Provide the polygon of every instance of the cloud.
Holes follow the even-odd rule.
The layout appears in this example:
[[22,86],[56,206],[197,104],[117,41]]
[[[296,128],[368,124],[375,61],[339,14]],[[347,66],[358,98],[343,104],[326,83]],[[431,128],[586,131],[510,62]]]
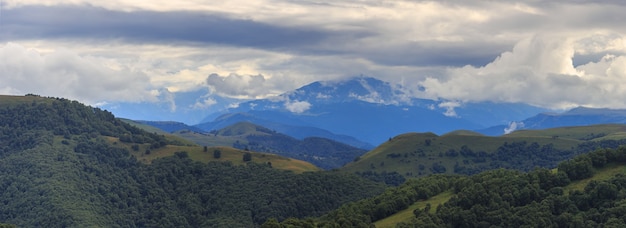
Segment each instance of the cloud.
[[147,11],[134,11],[130,12],[110,10],[86,5],[58,5],[56,6],[27,6],[5,10],[3,14],[3,29],[1,33],[5,39],[62,39],[115,40],[133,43],[177,43],[191,45],[207,44],[228,45],[244,47],[255,47],[265,49],[291,49],[309,44],[314,44],[325,38],[327,32],[317,31],[300,27],[284,27],[251,20],[231,18],[216,14],[212,14],[190,11],[169,11],[165,12]]
[[509,123],[509,126],[504,129],[504,134],[508,134],[518,129],[518,128],[522,128],[524,127],[524,123],[522,122],[516,122],[514,121]]
[[[209,86],[214,94],[240,98],[264,98],[292,90],[313,81],[338,79],[362,74],[401,84],[415,97],[459,101],[523,102],[553,108],[560,108],[581,105],[597,107],[626,107],[626,89],[623,85],[626,25],[626,5],[618,1],[381,1],[341,1],[323,2],[274,0],[205,2],[192,0],[174,1],[113,0],[109,1],[71,0],[42,1],[36,0],[4,0],[0,42],[9,42],[22,48],[23,54],[3,54],[10,59],[2,60],[0,92],[20,94],[30,92],[60,96],[96,103],[103,100],[136,101],[155,101],[161,87],[174,94]],[[54,81],[60,89],[46,88]],[[8,78],[5,73],[21,76],[17,78]],[[366,99],[377,100],[376,93]]]
[[129,69],[114,70],[102,64],[99,59],[89,56],[81,56],[69,50],[58,50],[47,54],[43,54],[36,50],[26,48],[17,44],[9,43],[0,47],[0,80],[3,92],[11,94],[21,95],[29,93],[80,100],[90,104],[113,100],[122,101],[156,101],[148,77],[140,72],[135,72]]
[[166,105],[169,111],[172,112],[176,112],[177,110],[176,97],[175,93],[170,92],[168,89],[162,88],[164,89],[159,89],[158,91],[154,92],[158,99],[162,105]]
[[458,117],[457,112],[456,114],[455,108],[461,106],[461,103],[453,101],[448,101],[438,104],[438,107],[443,108],[447,109],[446,110],[443,114],[446,116],[451,117]]
[[215,73],[209,75],[206,80],[206,81],[212,92],[222,96],[239,98],[246,99],[261,97],[267,94],[268,88],[265,87],[268,85],[264,76],[262,75],[240,75],[232,73],[227,76],[221,76]]
[[293,101],[295,102],[287,101],[289,102],[285,102],[285,108],[289,111],[295,113],[302,113],[308,110],[312,106],[309,102],[303,101]]
[[517,43],[512,51],[501,54],[497,59],[483,67],[466,66],[461,68],[449,68],[446,73],[440,77],[430,77],[422,81],[425,94],[429,96],[462,101],[485,101],[489,100],[503,102],[524,102],[544,107],[565,108],[582,105],[604,107],[626,107],[626,102],[622,99],[626,93],[626,88],[620,85],[626,77],[626,73],[621,64],[624,60],[625,56],[606,56],[597,62],[592,62],[575,67],[573,63],[573,58],[576,53],[576,47],[581,39],[570,38],[559,36],[534,36]]
[[200,100],[193,104],[191,108],[194,109],[206,109],[218,103],[217,102],[215,99],[214,99],[210,97],[207,97]]

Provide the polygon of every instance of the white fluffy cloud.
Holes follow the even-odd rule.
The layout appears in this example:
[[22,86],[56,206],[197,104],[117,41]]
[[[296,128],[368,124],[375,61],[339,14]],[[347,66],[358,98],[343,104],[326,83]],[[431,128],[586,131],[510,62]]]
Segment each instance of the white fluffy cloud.
[[310,109],[311,105],[309,102],[303,101],[292,101],[294,102],[289,101],[287,102],[285,102],[285,108],[289,111],[295,113],[302,113]]
[[222,96],[246,99],[261,97],[267,95],[268,88],[267,87],[267,81],[263,75],[240,75],[232,73],[227,76],[221,76],[215,73],[209,75],[206,81],[211,90],[218,95]]
[[619,56],[607,55],[596,61],[577,66],[573,66],[573,59],[580,41],[586,39],[576,39],[558,36],[534,36],[517,43],[512,51],[501,54],[497,59],[483,67],[466,66],[461,68],[449,68],[443,77],[429,77],[421,82],[427,96],[441,97],[449,99],[467,101],[482,101],[489,100],[513,102],[525,102],[545,107],[562,108],[567,108],[580,105],[602,107],[626,107],[626,101],[622,99],[626,94],[626,88],[622,85],[626,78],[626,71],[623,64],[626,57],[623,53]]
[[10,94],[20,95],[31,93],[47,96],[61,97],[80,100],[92,104],[109,100],[134,101],[152,101],[156,100],[155,94],[149,82],[149,78],[141,73],[126,69],[113,69],[106,66],[97,58],[88,56],[86,57],[80,56],[69,50],[58,50],[45,54],[33,49],[28,49],[17,44],[9,43],[0,47],[0,81],[2,85],[2,92]]

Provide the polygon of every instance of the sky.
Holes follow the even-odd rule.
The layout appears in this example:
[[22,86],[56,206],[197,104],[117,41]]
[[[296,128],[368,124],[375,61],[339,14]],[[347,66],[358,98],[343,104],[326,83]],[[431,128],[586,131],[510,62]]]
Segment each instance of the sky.
[[[0,0],[0,93],[21,95],[29,93],[73,99],[92,105],[120,102],[160,102],[173,94],[206,89],[208,95],[246,99],[265,98],[298,88],[313,81],[334,80],[363,75],[399,84],[409,89],[413,96],[452,102],[521,102],[553,109],[561,109],[579,106],[626,108],[626,3],[615,0],[594,1],[570,0],[483,1],[446,0],[442,1],[362,0],[358,1],[256,0],[209,1],[193,0],[170,1],[158,0]],[[208,107],[216,102],[212,98],[197,107]]]

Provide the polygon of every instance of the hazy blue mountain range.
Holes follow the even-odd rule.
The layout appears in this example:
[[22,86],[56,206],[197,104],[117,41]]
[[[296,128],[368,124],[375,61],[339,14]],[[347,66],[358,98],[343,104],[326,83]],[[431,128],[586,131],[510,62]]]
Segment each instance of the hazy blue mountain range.
[[[127,118],[154,121],[175,121],[188,125],[187,129],[207,131],[220,129],[242,121],[248,121],[291,136],[298,139],[309,137],[322,137],[331,139],[360,148],[369,149],[396,135],[408,132],[430,132],[441,134],[461,129],[472,130],[488,135],[501,135],[519,129],[542,129],[554,127],[610,123],[625,123],[625,110],[578,108],[565,112],[559,113],[543,108],[521,103],[474,102],[468,103],[454,101],[421,99],[415,98],[406,92],[407,88],[370,77],[355,77],[350,79],[339,81],[318,81],[272,98],[252,100],[242,100],[220,97],[205,89],[193,92],[177,93],[165,93],[170,101],[164,103],[110,104],[103,107],[117,115]],[[159,128],[168,131],[173,130],[170,122]],[[163,125],[156,122],[151,125]]]
[[526,118],[547,110],[525,104],[495,103],[490,102],[459,104],[448,101],[438,101],[413,98],[406,93],[403,87],[367,77],[357,77],[349,80],[329,82],[315,82],[274,98],[248,101],[241,103],[238,107],[228,109],[220,116],[210,115],[202,121],[206,122],[196,126],[204,130],[213,130],[240,121],[249,121],[270,128],[283,125],[295,127],[312,127],[326,130],[338,135],[348,135],[373,145],[377,145],[396,135],[407,132],[434,132],[440,134],[459,129],[480,129],[496,125],[503,125],[515,120]]
[[495,135],[502,134],[501,129],[505,128],[509,132],[514,130],[529,129],[543,129],[559,127],[574,126],[583,126],[599,124],[622,124],[626,123],[626,110],[622,109],[591,108],[583,107],[578,107],[567,111],[559,113],[547,112],[538,114],[522,120],[513,122],[508,125],[500,125],[491,127],[486,129],[478,130],[478,132],[489,135]]

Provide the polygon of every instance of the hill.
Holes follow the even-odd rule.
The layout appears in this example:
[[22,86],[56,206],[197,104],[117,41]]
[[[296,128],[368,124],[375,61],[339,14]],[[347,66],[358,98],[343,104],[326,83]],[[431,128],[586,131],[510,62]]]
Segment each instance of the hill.
[[228,146],[244,150],[270,153],[301,160],[309,162],[323,169],[329,169],[338,168],[353,160],[355,158],[367,152],[367,151],[328,139],[317,137],[308,137],[301,140],[292,137],[249,122],[239,122],[232,125],[206,133],[201,133],[190,131],[179,131],[174,134],[178,136],[192,141],[205,146]]
[[626,125],[614,124],[616,125],[601,125],[534,130],[517,131],[507,135],[494,137],[466,131],[458,131],[439,136],[432,133],[409,133],[396,136],[341,169],[366,175],[397,173],[406,177],[416,177],[439,173],[456,174],[474,174],[491,169],[504,168],[528,171],[536,167],[553,168],[560,162],[590,150],[600,147],[615,148],[625,142],[626,136]]
[[[351,175],[338,172],[310,172],[300,169],[301,174],[278,169],[278,166],[293,164],[293,159],[282,164],[275,155],[261,154],[225,148],[212,148],[181,144],[169,140],[167,136],[146,132],[117,119],[109,112],[64,99],[30,96],[26,97],[0,97],[0,222],[22,227],[254,227],[271,217],[280,218],[318,216],[345,203],[380,193],[385,186]],[[215,158],[215,150],[221,150],[219,159]],[[250,154],[249,161],[243,162],[246,153]]]
[[[626,225],[626,217],[623,212],[626,199],[626,146],[615,149],[599,149],[558,164],[558,169],[552,170],[538,168],[526,173],[518,171],[502,169],[487,171],[471,176],[432,175],[424,178],[410,180],[398,187],[388,189],[381,195],[348,204],[321,217],[305,220],[283,220],[282,225],[295,224],[299,226],[330,226],[367,227],[375,223],[377,227],[575,227],[622,227]],[[278,220],[268,220],[265,224],[277,224]]]
[[359,148],[368,150],[373,148],[372,144],[367,143],[347,135],[336,134],[327,130],[312,126],[308,126],[306,122],[290,116],[286,114],[269,111],[262,111],[250,110],[246,112],[230,113],[221,115],[211,121],[195,125],[193,126],[208,132],[221,129],[240,122],[248,122],[271,129],[283,134],[302,140],[306,138],[313,137],[327,138],[339,142]]

